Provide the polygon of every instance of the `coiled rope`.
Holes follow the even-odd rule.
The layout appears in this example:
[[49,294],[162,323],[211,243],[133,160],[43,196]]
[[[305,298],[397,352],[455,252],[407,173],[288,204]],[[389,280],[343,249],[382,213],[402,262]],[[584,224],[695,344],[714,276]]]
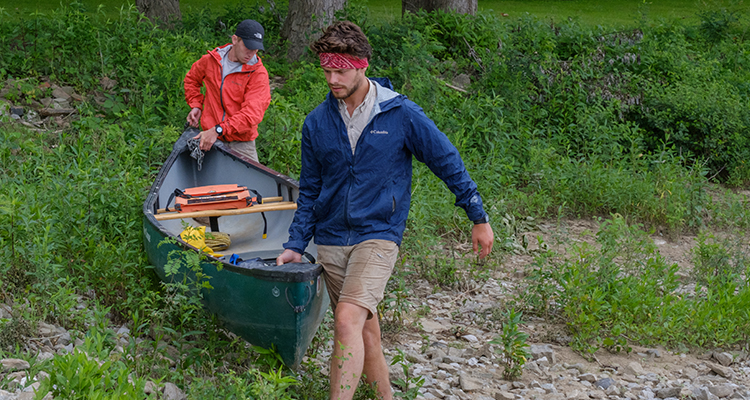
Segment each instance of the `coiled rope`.
[[231,240],[229,235],[225,233],[221,232],[206,232],[205,244],[214,251],[217,252],[225,250],[229,248],[231,244]]

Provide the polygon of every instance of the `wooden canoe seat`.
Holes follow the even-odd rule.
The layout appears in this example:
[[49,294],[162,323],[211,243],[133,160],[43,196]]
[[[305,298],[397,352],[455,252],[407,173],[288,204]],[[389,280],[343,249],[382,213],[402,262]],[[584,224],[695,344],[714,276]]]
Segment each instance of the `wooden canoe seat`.
[[264,198],[262,204],[257,204],[247,207],[236,209],[212,210],[207,210],[188,212],[181,212],[172,211],[168,212],[164,209],[157,210],[157,215],[154,216],[157,221],[165,220],[191,218],[206,217],[216,217],[232,215],[240,215],[273,211],[291,210],[295,210],[297,206],[296,202],[285,201],[281,201],[281,197]]

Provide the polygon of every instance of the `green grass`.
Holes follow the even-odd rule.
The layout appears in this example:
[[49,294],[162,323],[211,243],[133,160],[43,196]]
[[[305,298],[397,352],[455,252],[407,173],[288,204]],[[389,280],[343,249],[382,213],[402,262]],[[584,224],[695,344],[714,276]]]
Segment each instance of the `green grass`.
[[664,0],[655,0],[651,1],[635,0],[606,1],[588,0],[569,1],[563,0],[535,0],[527,1],[479,0],[479,9],[487,11],[491,10],[499,14],[507,14],[511,18],[521,16],[528,13],[544,19],[558,21],[569,18],[578,18],[587,25],[600,25],[609,26],[632,25],[636,19],[640,19],[642,11],[648,18],[664,18],[668,19],[681,18],[693,18],[703,7],[700,1]]
[[[697,13],[706,8],[707,4],[712,6],[723,5],[727,6],[733,2],[726,0],[696,1],[668,0],[655,0],[651,1],[637,0],[604,1],[592,0],[531,0],[525,1],[479,0],[479,10],[492,11],[499,15],[507,13],[509,18],[521,17],[527,13],[546,19],[558,21],[569,18],[577,18],[583,23],[589,25],[622,26],[633,25],[634,21],[641,18],[641,13],[650,19],[682,19],[695,20]],[[6,0],[0,0],[0,7],[13,16],[25,16],[38,12],[44,13],[59,8],[61,2],[57,0],[32,0],[21,2]],[[394,20],[401,16],[401,2],[397,0],[362,0],[369,10],[372,21]],[[104,1],[98,0],[80,0],[89,12],[95,12],[102,3],[101,11],[108,16],[115,16],[121,7],[126,7],[134,2],[119,0]],[[180,5],[183,13],[206,7],[217,10],[225,6],[235,4],[237,0],[223,0],[207,2],[199,0],[181,0]],[[268,3],[264,1],[257,1],[258,6],[268,7]],[[282,0],[275,2],[280,5],[287,2]]]
[[[25,17],[33,13],[45,13],[60,8],[61,5],[70,5],[73,1],[47,0],[28,0],[21,3],[7,0],[0,0],[0,9],[3,9],[12,16],[18,16]],[[76,2],[82,4],[87,11],[93,13],[99,10],[107,16],[116,16],[121,8],[136,4],[134,1],[115,0],[104,1],[98,0],[80,0]],[[207,7],[214,11],[226,6],[237,4],[238,0],[222,0],[209,2],[198,0],[180,0],[180,7],[183,14]],[[270,5],[265,1],[257,1],[257,4],[266,8]],[[288,2],[283,0],[275,3],[284,4]]]
[[[546,20],[559,21],[570,18],[576,18],[586,25],[621,26],[634,25],[635,21],[643,16],[652,19],[685,19],[692,22],[697,20],[697,14],[706,8],[706,1],[658,0],[645,2],[641,0],[600,1],[596,0],[515,0],[511,1],[501,0],[479,0],[478,5],[480,11],[493,12],[497,15],[507,14],[508,18],[515,18],[520,17],[528,13]],[[401,17],[401,2],[397,0],[384,0],[374,1],[365,1],[372,18],[376,20],[391,20]],[[711,6],[723,5],[728,6],[730,1],[710,1]]]

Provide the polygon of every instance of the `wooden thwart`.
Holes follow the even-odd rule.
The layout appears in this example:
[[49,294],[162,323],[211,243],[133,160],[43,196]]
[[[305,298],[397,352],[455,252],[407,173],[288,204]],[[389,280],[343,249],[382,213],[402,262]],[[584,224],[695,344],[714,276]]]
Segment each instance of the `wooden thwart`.
[[159,221],[164,220],[203,217],[214,217],[232,215],[240,215],[263,212],[289,210],[295,210],[298,205],[294,202],[283,201],[268,203],[267,204],[264,198],[264,204],[259,204],[248,207],[238,209],[218,210],[208,210],[189,212],[177,213],[179,212],[163,212],[163,210],[158,210],[158,214],[154,218]]

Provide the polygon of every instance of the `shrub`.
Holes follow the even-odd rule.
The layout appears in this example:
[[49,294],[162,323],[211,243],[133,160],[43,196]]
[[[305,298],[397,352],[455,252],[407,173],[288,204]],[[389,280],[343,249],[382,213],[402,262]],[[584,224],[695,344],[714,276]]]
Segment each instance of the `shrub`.
[[742,234],[737,235],[737,239],[726,238],[720,239],[705,231],[700,231],[697,245],[693,250],[693,257],[694,267],[691,275],[699,285],[715,287],[724,285],[729,283],[741,286],[746,286],[750,263],[750,255],[741,239]]
[[717,71],[709,72],[705,75],[679,81],[667,86],[657,83],[648,86],[642,112],[643,126],[653,131],[648,147],[654,148],[660,142],[674,143],[677,149],[689,159],[698,162],[705,159],[711,176],[721,176],[725,181],[731,172],[741,168],[750,153],[750,128],[747,124],[750,119],[750,111],[742,106],[743,100],[734,86],[722,81],[711,80],[708,75],[715,75]]

